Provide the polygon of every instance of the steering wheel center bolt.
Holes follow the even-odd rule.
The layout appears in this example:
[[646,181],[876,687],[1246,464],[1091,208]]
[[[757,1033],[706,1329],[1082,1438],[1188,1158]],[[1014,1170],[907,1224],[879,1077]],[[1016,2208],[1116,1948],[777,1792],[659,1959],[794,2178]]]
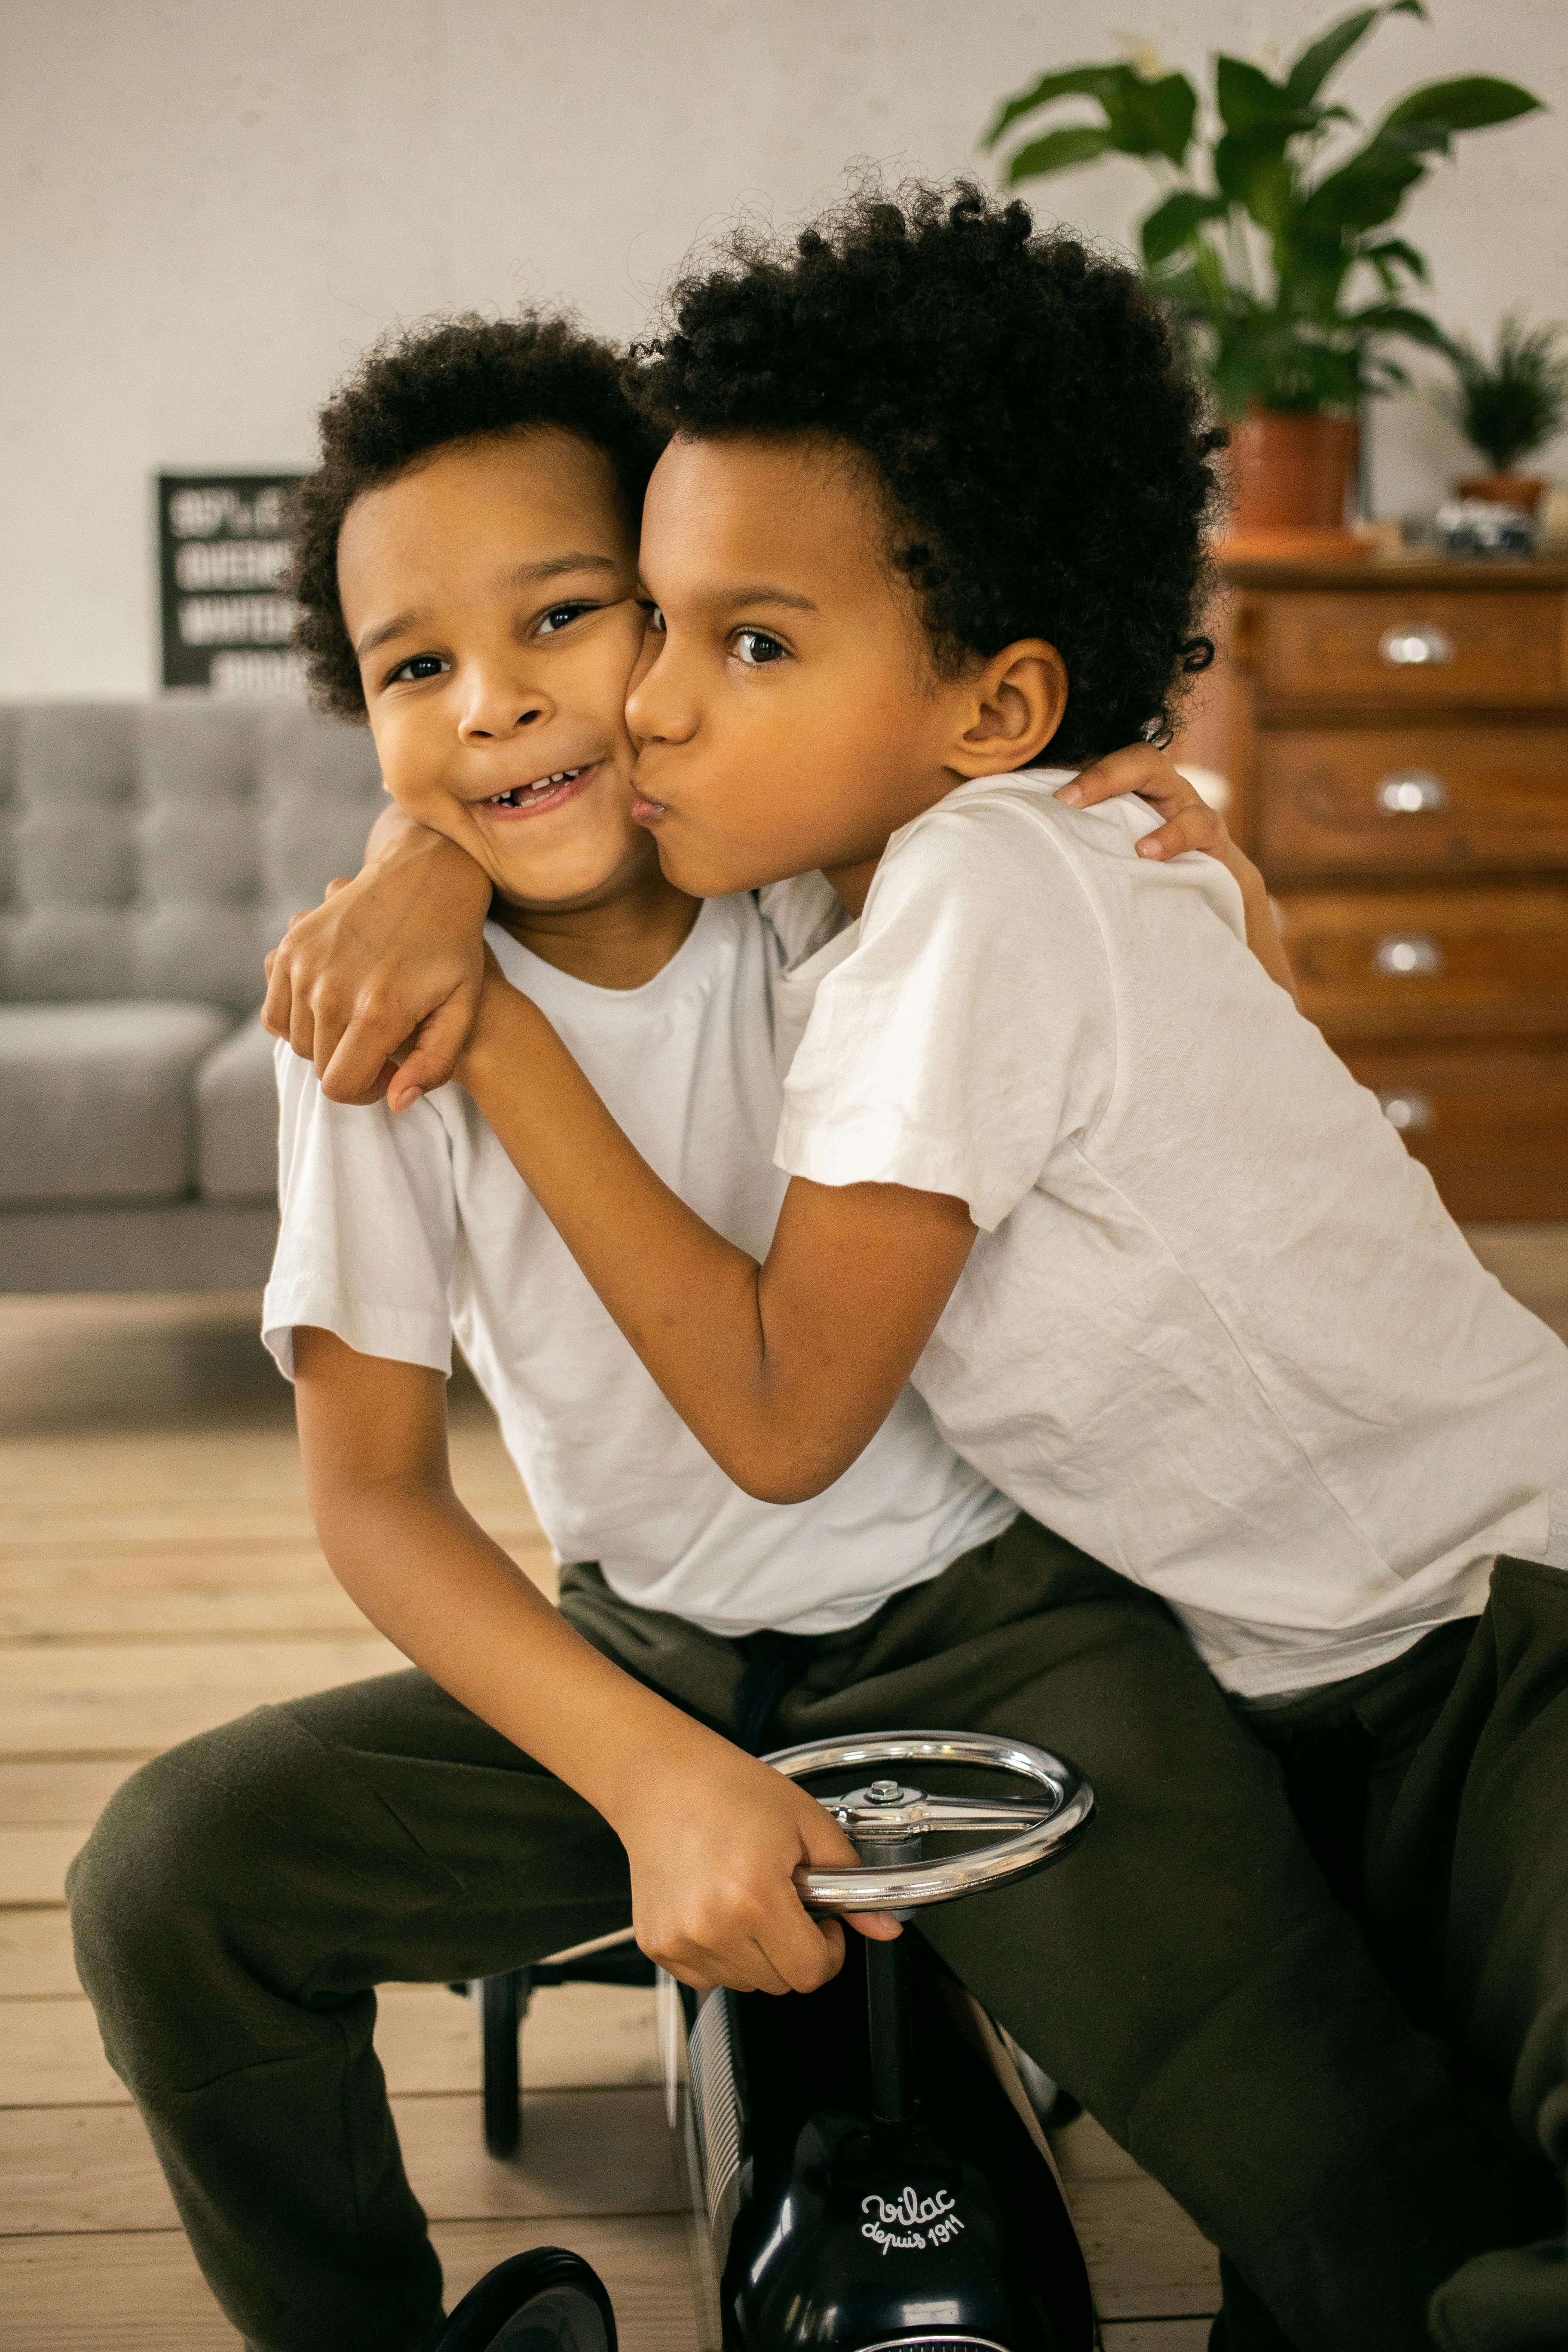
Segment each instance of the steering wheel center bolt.
[[900,1782],[887,1779],[881,1779],[870,1784],[865,1793],[869,1801],[881,1805],[897,1805],[904,1800],[905,1792]]

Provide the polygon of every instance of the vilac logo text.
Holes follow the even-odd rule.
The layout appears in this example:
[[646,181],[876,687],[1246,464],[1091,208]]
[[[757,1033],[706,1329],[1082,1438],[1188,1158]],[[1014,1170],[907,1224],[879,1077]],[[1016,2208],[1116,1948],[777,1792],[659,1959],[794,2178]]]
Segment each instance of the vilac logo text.
[[908,2184],[893,2200],[874,2193],[862,2199],[862,2212],[868,2217],[861,2225],[861,2234],[879,2246],[884,2255],[893,2250],[923,2251],[944,2244],[963,2230],[952,2197],[942,2190],[922,2198]]

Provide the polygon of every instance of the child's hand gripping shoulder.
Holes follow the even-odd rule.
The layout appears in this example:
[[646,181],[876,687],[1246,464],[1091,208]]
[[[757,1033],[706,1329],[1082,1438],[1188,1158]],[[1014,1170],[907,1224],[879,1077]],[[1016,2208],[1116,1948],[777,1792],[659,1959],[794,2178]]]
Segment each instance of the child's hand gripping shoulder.
[[313,1064],[328,1097],[352,1105],[386,1099],[395,1111],[448,1080],[477,1013],[483,973],[482,928],[491,903],[491,883],[475,860],[447,838],[389,809],[376,820],[360,876],[331,882],[321,907],[294,916],[283,940],[267,958],[268,989],[262,1011],[263,1025]]
[[1088,808],[1131,793],[1143,799],[1166,820],[1137,843],[1138,856],[1155,862],[1193,850],[1207,854],[1226,866],[1242,892],[1248,947],[1270,977],[1296,1000],[1296,985],[1263,877],[1233,840],[1224,820],[1164,754],[1151,745],[1137,744],[1109,754],[1084,770],[1057,795],[1068,805]]

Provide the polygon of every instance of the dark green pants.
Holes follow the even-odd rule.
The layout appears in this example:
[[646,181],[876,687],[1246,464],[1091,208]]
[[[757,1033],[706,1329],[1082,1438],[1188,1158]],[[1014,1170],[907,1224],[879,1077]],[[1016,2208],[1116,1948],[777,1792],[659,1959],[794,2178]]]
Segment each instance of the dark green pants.
[[[1176,2195],[1226,2256],[1232,2352],[1417,2352],[1429,2292],[1468,2257],[1557,2226],[1553,2136],[1568,2129],[1563,2002],[1568,1989],[1568,1840],[1561,1831],[1568,1732],[1543,1652],[1568,1660],[1568,1580],[1512,1570],[1476,1653],[1499,1662],[1455,1696],[1458,1713],[1377,1784],[1386,1979],[1295,1827],[1276,1755],[1236,1717],[1161,1604],[1024,1520],[816,1654],[778,1714],[780,1742],[871,1729],[949,1725],[1030,1738],[1074,1756],[1096,1785],[1100,1816],[1076,1853],[1040,1878],[923,1915],[929,1939],[1028,2050]],[[118,1792],[73,1868],[70,1889],[79,1964],[112,2063],[141,2105],[204,2272],[255,2352],[416,2352],[440,2311],[439,2272],[401,2164],[373,2043],[376,1982],[487,1975],[623,1925],[629,1912],[624,1852],[593,1810],[416,1672],[256,1712],[147,1765]],[[736,1646],[616,1601],[592,1569],[565,1575],[562,1604],[589,1640],[711,1723],[730,1720],[742,1664]],[[1521,1643],[1538,1664],[1510,1698]]]

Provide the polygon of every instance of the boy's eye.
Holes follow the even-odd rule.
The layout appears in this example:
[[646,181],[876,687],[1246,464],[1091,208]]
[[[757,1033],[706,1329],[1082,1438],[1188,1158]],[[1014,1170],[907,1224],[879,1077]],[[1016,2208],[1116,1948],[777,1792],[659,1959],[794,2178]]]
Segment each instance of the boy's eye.
[[386,681],[387,685],[406,680],[413,682],[426,679],[442,674],[449,666],[443,657],[433,655],[422,655],[406,659],[391,672]]
[[654,634],[666,635],[666,622],[661,609],[652,602],[645,601],[643,606],[647,629]]
[[753,667],[771,666],[788,657],[788,650],[778,638],[766,632],[756,629],[743,629],[737,632],[733,643],[737,656],[745,665]]
[[559,604],[549,609],[541,618],[538,630],[539,635],[555,634],[584,612],[597,608],[584,601]]

